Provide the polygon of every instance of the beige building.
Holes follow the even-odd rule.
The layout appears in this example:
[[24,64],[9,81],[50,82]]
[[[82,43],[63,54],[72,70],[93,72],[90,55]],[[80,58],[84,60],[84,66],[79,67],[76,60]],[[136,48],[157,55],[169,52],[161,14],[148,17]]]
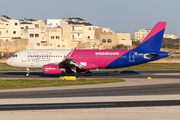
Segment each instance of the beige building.
[[115,39],[114,32],[112,31],[108,28],[96,28],[95,31],[96,38],[99,39],[101,47],[101,49],[111,49],[113,45],[117,44],[117,41]]
[[10,30],[11,38],[14,38],[17,37],[15,38],[20,37],[21,32],[20,28],[20,24],[19,20],[15,20],[14,18],[11,18],[5,15],[2,15],[2,19],[6,20],[11,24],[9,24],[10,26]]
[[101,46],[102,44],[102,47],[100,48],[105,49],[112,49],[113,46],[120,44],[127,46],[132,46],[132,41],[130,37],[130,33],[115,33],[111,30],[108,28],[96,28],[96,38],[99,39],[100,43]]
[[115,33],[115,39],[117,40],[117,44],[122,44],[126,46],[132,46],[132,41],[130,35],[130,33]]
[[140,41],[140,42],[144,40],[144,39],[148,34],[151,30],[152,29],[141,29],[135,32],[134,33],[134,41]]
[[[85,21],[78,22],[62,20],[60,24],[60,25],[62,28],[62,41],[67,44],[65,44],[65,47],[72,48],[78,47],[80,49],[87,49],[96,48],[97,44],[99,44],[99,40],[95,39],[95,26],[94,26],[91,24]],[[84,44],[85,43],[87,44]]]
[[58,27],[49,27],[41,20],[28,19],[18,20],[13,19],[7,16],[3,16],[0,20],[0,40],[3,41],[16,41],[18,37],[19,38],[26,41],[28,49],[73,49],[76,47],[79,49],[110,49],[117,44],[132,45],[132,41],[130,39],[130,34],[128,33],[115,33],[111,30],[108,28],[97,28],[83,19],[79,18],[66,18],[62,20],[59,21]]
[[28,49],[32,49],[35,48],[31,46],[41,46],[41,41],[42,39],[41,34],[41,30],[39,29],[24,29],[22,35],[23,33],[23,39],[28,39],[29,41],[29,46],[30,48]]
[[172,34],[164,34],[163,38],[164,37],[165,38],[178,39],[178,36],[176,36]]
[[62,39],[61,32],[61,28],[50,28],[52,29],[47,29],[46,32],[46,39],[48,39],[47,45],[48,44],[50,46],[54,46],[53,50],[54,49],[61,49],[65,48],[65,44],[62,40],[61,37]]
[[0,18],[0,41],[10,41],[11,40],[11,36],[10,31],[11,33],[11,27],[10,28],[11,25],[9,24],[11,23],[6,20],[7,19]]

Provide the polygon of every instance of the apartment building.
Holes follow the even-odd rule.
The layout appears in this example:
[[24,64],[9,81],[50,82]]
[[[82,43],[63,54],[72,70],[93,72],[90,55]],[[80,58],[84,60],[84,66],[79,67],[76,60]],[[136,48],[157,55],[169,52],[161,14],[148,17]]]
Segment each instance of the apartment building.
[[[75,19],[74,21],[62,20],[60,23],[61,28],[62,26],[62,40],[66,42],[67,43],[68,43],[66,47],[72,48],[77,47],[79,46],[77,45],[84,46],[84,45],[87,47],[83,47],[81,48],[88,49],[89,49],[93,47],[98,43],[99,43],[99,40],[95,39],[95,26],[94,26],[91,24],[85,21],[75,22],[74,23]],[[83,43],[88,43],[86,44]],[[83,45],[80,45],[81,44]]]
[[130,34],[126,33],[115,33],[111,30],[108,28],[98,28],[83,19],[79,18],[65,18],[61,20],[62,19],[47,19],[48,23],[48,25],[45,24],[42,20],[28,19],[25,18],[20,20],[16,20],[7,16],[4,15],[0,20],[0,40],[3,41],[17,41],[17,38],[21,39],[18,41],[26,40],[25,44],[29,46],[24,47],[26,48],[33,49],[73,49],[76,47],[79,49],[110,49],[117,44],[132,45],[132,41],[130,39]]
[[132,46],[132,41],[130,35],[130,33],[115,33],[115,37],[117,44],[122,44],[126,46]]
[[50,28],[53,28],[60,27],[60,23],[62,19],[46,19],[45,21],[46,25]]
[[12,39],[13,38],[20,37],[20,35],[21,33],[19,20],[16,20],[5,15],[2,15],[2,17],[0,21],[1,21],[1,25],[0,27],[2,31],[1,32],[2,36],[5,36],[3,37],[8,36],[5,38],[0,38],[3,39],[3,41],[11,41]]
[[148,34],[151,30],[152,29],[141,29],[135,32],[134,33],[134,41],[140,41],[140,42],[144,40],[144,39]]
[[102,44],[102,49],[111,49],[113,45],[117,44],[117,40],[116,42],[114,36],[115,38],[114,34],[113,30],[112,32],[109,28],[96,28],[95,31],[96,38],[99,39],[100,43],[101,46]]
[[132,41],[130,37],[130,33],[115,33],[111,30],[108,28],[97,28],[95,29],[96,33],[95,34],[97,39],[99,39],[100,43],[101,46],[102,44],[102,49],[112,49],[112,47],[118,44],[122,44],[126,46],[132,46]]
[[10,31],[11,33],[11,27],[10,22],[5,19],[1,18],[0,19],[0,41],[10,41],[11,40],[11,36]]

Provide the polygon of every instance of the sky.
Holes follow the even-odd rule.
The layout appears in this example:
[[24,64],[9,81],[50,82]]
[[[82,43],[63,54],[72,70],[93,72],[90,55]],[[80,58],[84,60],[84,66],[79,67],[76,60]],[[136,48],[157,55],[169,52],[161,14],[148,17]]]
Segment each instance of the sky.
[[116,33],[131,33],[131,37],[133,37],[135,32],[142,28],[152,29],[155,24],[159,21],[167,21],[165,33],[169,34],[173,34],[179,37],[180,33],[180,0],[0,0],[0,15],[6,15],[13,18],[18,19],[24,19],[22,18],[42,20],[45,21],[45,19],[61,19],[69,17],[78,17],[82,18],[86,20],[95,26],[109,28]]

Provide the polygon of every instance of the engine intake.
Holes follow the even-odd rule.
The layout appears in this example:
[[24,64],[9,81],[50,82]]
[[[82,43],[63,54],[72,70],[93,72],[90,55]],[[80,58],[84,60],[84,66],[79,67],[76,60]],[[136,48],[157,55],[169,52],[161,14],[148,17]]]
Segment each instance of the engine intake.
[[57,65],[44,65],[43,68],[43,73],[46,74],[58,74],[65,73],[65,69],[60,67]]

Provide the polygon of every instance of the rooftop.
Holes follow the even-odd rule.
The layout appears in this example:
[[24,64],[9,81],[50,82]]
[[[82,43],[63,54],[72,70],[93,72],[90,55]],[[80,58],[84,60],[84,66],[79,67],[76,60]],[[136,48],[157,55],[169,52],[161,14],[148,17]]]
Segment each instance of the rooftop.
[[92,26],[92,24],[88,23],[82,23],[71,21],[67,21],[69,25],[70,24],[79,25]]
[[4,22],[8,22],[6,19],[0,18],[0,20]]

